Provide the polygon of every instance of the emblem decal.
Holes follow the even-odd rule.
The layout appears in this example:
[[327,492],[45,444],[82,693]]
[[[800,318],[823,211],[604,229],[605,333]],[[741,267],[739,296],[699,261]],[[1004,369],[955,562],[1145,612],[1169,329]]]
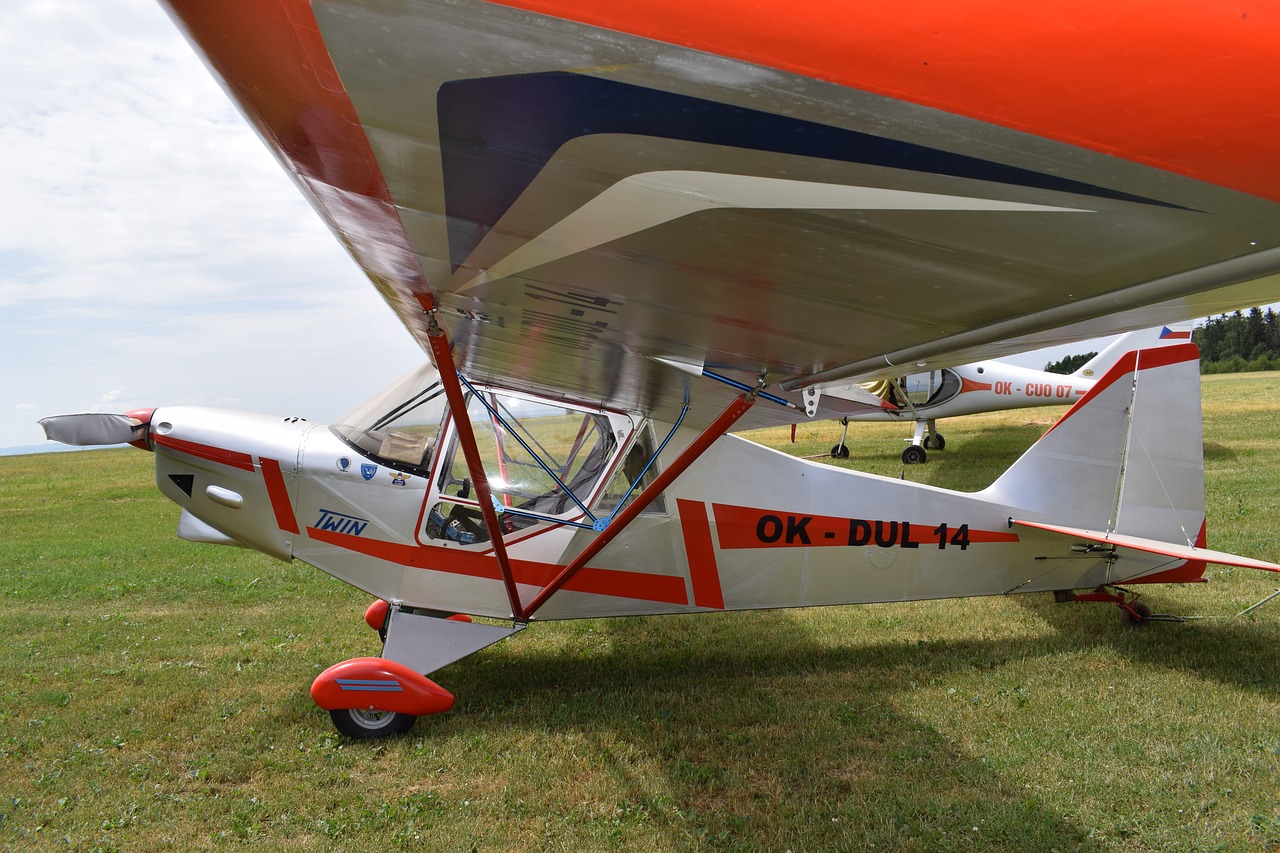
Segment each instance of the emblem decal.
[[391,471],[389,474],[393,485],[405,487],[410,476],[399,472]]
[[340,471],[346,471],[350,468],[351,462],[349,458],[345,457],[340,457],[337,461],[337,466]]
[[367,463],[361,463],[361,474],[366,481],[372,480],[378,469],[378,465]]

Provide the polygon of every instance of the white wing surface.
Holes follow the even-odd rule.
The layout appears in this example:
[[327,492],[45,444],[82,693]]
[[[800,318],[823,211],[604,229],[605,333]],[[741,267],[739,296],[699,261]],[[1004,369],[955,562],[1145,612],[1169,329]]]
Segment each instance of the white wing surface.
[[[694,363],[753,385],[758,377],[795,402],[808,384],[911,372],[1280,300],[1280,177],[1269,145],[1280,133],[1280,78],[1272,68],[1278,25],[1207,2],[1181,4],[1156,18],[1123,4],[1082,2],[1051,11],[992,3],[858,4],[829,0],[801,4],[648,0],[613,5],[579,0],[316,0],[165,0],[227,89],[424,349],[428,309],[437,310],[462,370],[477,380],[671,418],[694,382],[692,423],[711,418],[731,391],[671,369],[669,362]],[[757,405],[744,426],[805,417],[801,411]]]

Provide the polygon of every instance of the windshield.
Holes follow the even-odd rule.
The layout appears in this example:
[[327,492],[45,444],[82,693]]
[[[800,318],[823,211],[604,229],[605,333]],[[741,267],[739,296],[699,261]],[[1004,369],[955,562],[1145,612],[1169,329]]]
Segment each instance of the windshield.
[[446,407],[446,400],[436,367],[428,363],[404,377],[330,426],[338,436],[376,460],[392,466],[425,474],[428,469]]

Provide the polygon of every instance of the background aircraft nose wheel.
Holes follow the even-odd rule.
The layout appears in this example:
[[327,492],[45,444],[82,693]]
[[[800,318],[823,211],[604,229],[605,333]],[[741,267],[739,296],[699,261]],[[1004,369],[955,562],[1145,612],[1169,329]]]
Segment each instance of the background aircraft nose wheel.
[[910,465],[924,463],[927,457],[926,451],[923,447],[916,445],[908,445],[902,453],[902,463]]
[[924,448],[928,450],[943,450],[945,447],[945,439],[943,435],[936,433],[932,433],[925,436],[923,443]]
[[385,737],[406,733],[412,726],[418,717],[402,713],[372,709],[337,709],[330,711],[331,719],[340,733],[354,739],[365,739]]

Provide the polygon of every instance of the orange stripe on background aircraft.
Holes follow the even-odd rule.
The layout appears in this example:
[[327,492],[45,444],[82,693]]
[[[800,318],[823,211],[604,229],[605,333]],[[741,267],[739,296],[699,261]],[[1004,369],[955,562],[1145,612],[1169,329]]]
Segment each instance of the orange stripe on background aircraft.
[[1126,584],[1202,581],[1207,560],[1276,571],[1277,565],[1207,550],[1197,354],[1190,344],[1126,353],[1027,454],[984,491],[968,495],[792,458],[732,435],[730,430],[882,411],[883,399],[851,387],[842,398],[815,390],[930,371],[1280,301],[1280,175],[1272,149],[1280,124],[1280,80],[1274,69],[1280,19],[1201,0],[1162,5],[1118,0],[883,4],[822,0],[789,6],[732,0],[506,0],[164,0],[180,28],[427,357],[422,367],[334,424],[192,407],[46,418],[48,436],[74,443],[130,442],[154,451],[159,489],[182,507],[179,535],[307,562],[379,599],[365,615],[385,639],[380,656],[342,662],[316,679],[311,695],[351,737],[391,735],[453,702],[427,675],[539,620],[877,602],[1037,592],[1117,603],[1132,620],[1152,618]]

